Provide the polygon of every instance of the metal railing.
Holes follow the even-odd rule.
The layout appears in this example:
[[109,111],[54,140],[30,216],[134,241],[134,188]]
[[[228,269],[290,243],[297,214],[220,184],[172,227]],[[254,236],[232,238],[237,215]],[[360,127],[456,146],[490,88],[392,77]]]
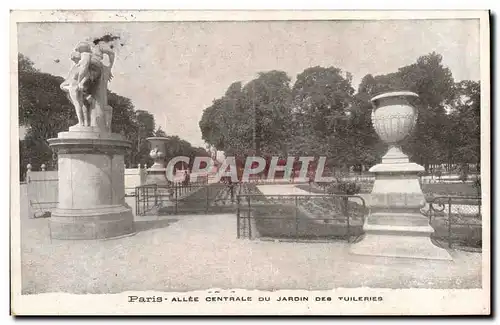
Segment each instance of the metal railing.
[[352,237],[357,237],[364,233],[362,229],[366,212],[365,200],[361,196],[351,195],[278,195],[249,194],[237,196],[237,238],[272,238],[276,239],[298,241],[302,240],[335,239],[341,238],[350,241]]
[[201,183],[199,184],[195,183],[181,184],[159,185],[144,185],[135,188],[136,214],[140,216],[148,215],[197,213],[234,212],[235,198],[241,192],[241,187],[239,183],[227,184],[216,183],[212,184]]
[[26,184],[27,188],[26,191],[29,204],[30,216],[31,218],[50,217],[51,211],[58,205],[58,179],[56,174],[54,179],[54,172],[47,172],[29,172],[26,178]]
[[454,243],[462,243],[466,246],[479,247],[482,245],[482,206],[480,197],[454,196],[438,196],[429,200],[428,210],[424,212],[428,215],[429,220],[435,231],[433,235],[434,238],[446,240],[449,248],[452,248]]

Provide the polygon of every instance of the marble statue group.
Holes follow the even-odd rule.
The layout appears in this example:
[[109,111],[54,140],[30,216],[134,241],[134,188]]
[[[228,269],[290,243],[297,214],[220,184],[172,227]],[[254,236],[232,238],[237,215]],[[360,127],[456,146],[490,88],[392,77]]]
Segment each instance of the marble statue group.
[[105,38],[97,39],[92,42],[81,42],[76,45],[70,57],[74,63],[65,81],[61,84],[60,88],[65,91],[69,99],[75,108],[78,121],[76,126],[87,127],[94,127],[102,131],[111,132],[112,107],[107,104],[107,84],[113,77],[111,71],[115,57],[113,42]]
[[118,237],[134,233],[134,217],[131,209],[125,202],[124,167],[124,156],[131,147],[131,143],[124,136],[111,132],[112,109],[108,104],[108,84],[112,77],[111,70],[115,62],[114,41],[120,37],[110,35],[106,35],[91,41],[78,43],[73,49],[70,56],[73,63],[68,76],[60,86],[74,106],[78,120],[77,124],[70,127],[67,132],[59,132],[57,138],[48,139],[49,146],[58,154],[58,206],[52,212],[50,220],[51,238],[72,240],[79,239],[98,239]]

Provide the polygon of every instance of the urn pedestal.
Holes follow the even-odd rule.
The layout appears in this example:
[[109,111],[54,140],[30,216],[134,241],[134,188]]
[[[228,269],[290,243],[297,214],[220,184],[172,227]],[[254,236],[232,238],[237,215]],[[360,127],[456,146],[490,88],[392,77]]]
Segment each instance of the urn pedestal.
[[97,127],[70,127],[69,132],[60,132],[57,138],[47,140],[49,144],[58,154],[58,195],[59,195],[57,208],[52,212],[50,220],[51,238],[56,239],[101,239],[119,237],[134,233],[134,218],[131,208],[125,204],[124,167],[124,154],[132,145],[120,135],[101,131]]
[[164,160],[166,147],[165,148],[166,141],[169,139],[162,137],[150,137],[146,139],[150,142],[151,146],[150,157],[154,160],[154,164],[148,169],[147,173],[146,184],[154,184],[164,186],[170,185],[169,184],[166,174],[166,169]]
[[418,113],[415,106],[411,104],[410,100],[419,96],[410,92],[393,92],[383,94],[372,98],[373,109],[372,114],[372,123],[377,133],[383,141],[389,144],[389,150],[383,158],[381,163],[372,167],[369,171],[375,174],[375,183],[367,204],[369,208],[369,213],[365,220],[364,226],[365,236],[363,240],[351,247],[351,254],[387,258],[416,258],[434,260],[450,261],[451,257],[447,251],[434,245],[431,241],[430,236],[434,231],[429,222],[428,218],[419,211],[425,206],[426,201],[420,186],[418,173],[424,171],[424,167],[409,161],[408,156],[403,153],[400,147],[400,142],[410,135],[416,123]]
[[159,204],[158,208],[161,206],[173,206],[174,204],[172,201],[173,192],[170,188],[170,183],[167,178],[165,162],[166,148],[166,143],[168,139],[164,137],[150,137],[146,139],[151,145],[150,157],[154,160],[154,164],[147,170],[146,185],[157,185],[158,187],[154,189],[154,196],[159,196],[152,199]]

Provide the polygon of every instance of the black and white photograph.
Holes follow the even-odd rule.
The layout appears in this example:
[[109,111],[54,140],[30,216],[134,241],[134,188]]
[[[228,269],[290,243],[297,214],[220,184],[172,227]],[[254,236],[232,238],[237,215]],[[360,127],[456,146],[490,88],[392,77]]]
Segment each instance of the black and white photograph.
[[207,315],[488,315],[490,311],[490,36],[488,11],[351,11],[293,12],[237,11],[233,12],[105,11],[11,11],[11,239],[12,314],[21,315]]

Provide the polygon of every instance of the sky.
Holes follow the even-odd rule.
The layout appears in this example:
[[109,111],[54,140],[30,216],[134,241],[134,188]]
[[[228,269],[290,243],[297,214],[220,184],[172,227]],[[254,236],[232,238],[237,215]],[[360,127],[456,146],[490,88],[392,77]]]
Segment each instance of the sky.
[[120,36],[124,45],[117,50],[116,62],[113,69],[114,78],[109,85],[110,90],[120,95],[131,99],[136,109],[146,110],[154,114],[157,124],[169,135],[177,135],[197,146],[205,146],[198,125],[204,109],[212,104],[213,100],[222,96],[230,84],[236,81],[248,82],[264,71],[275,70],[285,71],[294,82],[297,75],[311,66],[336,67],[353,74],[353,86],[356,90],[360,81],[366,74],[378,75],[397,71],[400,67],[414,63],[419,56],[435,51],[443,56],[443,63],[450,68],[456,81],[468,79],[480,80],[479,20],[462,20],[423,20],[305,21],[186,22],[66,23],[18,23],[18,51],[29,57],[40,71],[65,77],[71,66],[69,55],[78,42],[111,33]]

